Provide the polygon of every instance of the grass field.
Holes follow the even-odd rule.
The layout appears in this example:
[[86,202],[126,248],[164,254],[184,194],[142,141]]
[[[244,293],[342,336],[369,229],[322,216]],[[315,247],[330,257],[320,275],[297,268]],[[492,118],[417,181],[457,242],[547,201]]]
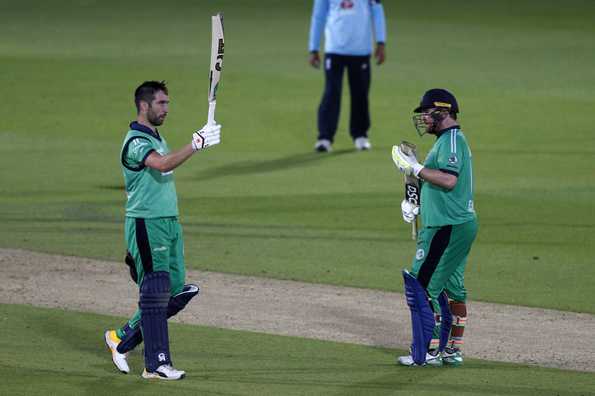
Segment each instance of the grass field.
[[142,356],[136,352],[130,359],[134,374],[126,375],[117,374],[111,364],[106,364],[108,354],[101,342],[97,329],[113,324],[114,318],[96,315],[0,304],[0,322],[8,331],[0,340],[2,350],[19,350],[18,360],[5,353],[0,356],[0,374],[2,378],[2,393],[7,395],[34,394],[152,395],[167,392],[174,394],[243,395],[300,395],[309,394],[332,395],[451,395],[455,393],[468,395],[593,395],[592,373],[581,373],[473,360],[469,360],[459,369],[432,369],[418,370],[394,365],[394,357],[398,351],[344,344],[265,335],[195,326],[171,325],[172,349],[176,364],[188,370],[189,375],[183,382],[151,384],[139,381],[136,371],[142,366]]
[[[347,111],[343,111],[333,155],[314,154],[315,114],[322,88],[322,73],[307,66],[307,37],[311,5],[309,1],[158,1],[24,0],[0,3],[0,81],[5,100],[0,111],[0,246],[120,261],[123,250],[123,190],[118,158],[121,141],[134,114],[132,91],[143,79],[167,79],[172,101],[168,120],[161,130],[174,149],[188,142],[192,131],[205,122],[210,36],[209,15],[221,9],[225,13],[226,55],[216,117],[223,125],[223,145],[197,156],[175,172],[189,268],[400,291],[399,269],[409,266],[414,247],[399,212],[403,183],[389,157],[390,146],[403,139],[416,142],[425,153],[433,143],[431,137],[418,138],[410,122],[411,111],[425,89],[437,86],[449,88],[458,96],[462,111],[460,121],[473,149],[480,234],[471,254],[466,280],[472,299],[595,314],[592,290],[594,279],[595,176],[592,163],[595,147],[590,110],[595,106],[595,3],[590,1],[465,1],[384,2],[388,19],[387,64],[373,68],[371,152],[354,153],[347,131]],[[285,348],[323,348],[357,357],[363,366],[334,360],[329,371],[312,369],[312,361],[284,359],[288,372],[239,374],[239,385],[228,384],[225,376],[251,359],[242,356],[216,367],[208,389],[211,393],[299,393],[311,388],[313,393],[357,393],[335,376],[363,369],[362,383],[378,393],[435,380],[391,367],[392,353],[364,348],[242,334]],[[558,389],[564,395],[573,375],[474,362],[463,377],[477,385],[479,394],[504,394],[492,369],[499,366],[519,393],[526,378],[539,378],[541,390]],[[91,343],[85,352],[90,361],[64,392],[99,391],[110,374],[99,361],[99,353]],[[102,317],[28,309],[31,322],[56,323],[61,314],[89,329],[96,328]],[[57,376],[46,364],[26,366],[54,387],[67,375],[67,367]],[[193,330],[224,339],[232,332],[179,326],[175,330],[190,341]],[[10,387],[29,383],[29,376],[22,376],[6,361],[0,369],[11,374]],[[179,386],[181,391],[205,390],[191,381]],[[13,307],[0,306],[6,317],[15,316]],[[52,351],[70,359],[73,352],[57,348]],[[307,367],[297,385],[290,379]],[[198,344],[206,355],[217,349]],[[4,351],[18,351],[5,344]]]
[[[62,1],[51,3],[26,1],[1,5],[0,81],[8,102],[0,108],[0,145],[2,165],[0,245],[119,260],[123,250],[122,223],[124,198],[117,154],[128,122],[135,116],[130,94],[142,79],[165,79],[170,82],[172,102],[170,117],[162,130],[174,148],[188,141],[191,131],[201,126],[206,116],[206,80],[210,48],[209,13],[221,8],[226,13],[226,61],[219,99],[218,119],[224,126],[224,144],[176,170],[189,267],[391,290],[399,290],[398,270],[409,265],[413,247],[398,209],[403,187],[388,155],[391,145],[405,138],[428,150],[432,137],[417,138],[410,122],[411,110],[426,87],[447,86],[458,95],[462,110],[461,121],[474,151],[477,207],[480,219],[480,233],[471,255],[467,283],[474,299],[595,313],[594,301],[585,298],[595,277],[593,237],[595,181],[591,163],[595,149],[588,109],[595,104],[595,31],[593,3],[572,1],[562,7],[555,2],[475,2],[473,6],[452,4],[441,19],[410,4],[387,5],[389,31],[387,64],[372,71],[373,152],[354,153],[346,132],[346,111],[342,118],[334,155],[322,156],[311,153],[315,134],[315,111],[322,88],[322,75],[307,66],[305,47],[311,5],[300,2],[211,2],[191,3]],[[447,39],[432,45],[432,38],[447,33]]]

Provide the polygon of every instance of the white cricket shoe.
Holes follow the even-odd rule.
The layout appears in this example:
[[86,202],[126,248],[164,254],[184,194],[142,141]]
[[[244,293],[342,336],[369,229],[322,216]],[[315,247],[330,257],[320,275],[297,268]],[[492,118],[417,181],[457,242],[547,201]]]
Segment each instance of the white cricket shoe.
[[105,332],[104,337],[105,342],[112,355],[112,360],[117,369],[124,374],[129,374],[130,370],[127,360],[127,354],[122,354],[117,351],[117,346],[121,341],[117,335],[116,330],[109,330]]
[[354,140],[354,142],[355,148],[360,151],[370,150],[372,146],[367,137],[359,137]]
[[330,140],[323,139],[316,141],[315,147],[315,151],[320,152],[331,152],[332,150],[332,144]]
[[[425,365],[437,367],[442,366],[443,363],[440,354],[433,355],[427,352],[425,363],[420,366],[425,366]],[[399,364],[405,366],[418,366],[414,361],[411,355],[401,356],[397,359]]]
[[170,365],[160,365],[154,372],[150,372],[145,368],[142,374],[142,378],[149,379],[174,380],[179,380],[185,377],[185,371],[177,370]]

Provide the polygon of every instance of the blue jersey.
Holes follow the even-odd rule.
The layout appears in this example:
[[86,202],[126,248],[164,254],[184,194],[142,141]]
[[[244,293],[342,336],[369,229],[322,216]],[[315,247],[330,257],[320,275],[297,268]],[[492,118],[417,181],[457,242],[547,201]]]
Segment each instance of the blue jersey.
[[383,6],[380,4],[380,0],[315,0],[311,20],[309,40],[309,51],[319,51],[321,35],[323,27],[325,32],[325,53],[330,54],[361,56],[370,55],[372,51],[372,35],[376,42],[384,43],[386,39],[386,30]]

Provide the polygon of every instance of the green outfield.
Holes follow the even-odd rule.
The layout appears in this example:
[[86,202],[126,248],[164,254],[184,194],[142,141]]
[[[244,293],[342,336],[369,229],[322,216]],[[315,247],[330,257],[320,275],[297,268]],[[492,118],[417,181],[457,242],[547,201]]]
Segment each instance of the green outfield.
[[[0,347],[3,351],[18,350],[18,360],[7,354],[0,355],[1,391],[7,395],[76,395],[81,394],[104,395],[155,395],[167,392],[173,394],[232,395],[451,395],[455,392],[465,395],[533,395],[545,396],[564,395],[593,395],[592,374],[472,360],[466,361],[465,366],[457,369],[443,368],[415,369],[395,366],[394,358],[397,351],[346,344],[316,341],[186,325],[171,325],[172,349],[176,364],[188,370],[188,377],[184,381],[153,384],[140,381],[137,374],[121,375],[106,361],[108,354],[97,333],[97,328],[113,324],[114,318],[103,316],[0,304],[0,324],[9,331],[0,338]],[[131,368],[135,374],[142,366],[142,355],[135,353],[130,356]]]
[[[324,77],[307,64],[307,39],[312,2],[271,0],[169,1],[24,0],[0,3],[0,85],[4,101],[0,108],[0,246],[120,261],[123,256],[123,181],[119,165],[119,149],[129,122],[135,117],[132,94],[138,83],[152,78],[169,81],[171,112],[162,130],[173,149],[189,142],[192,133],[206,122],[211,13],[225,12],[225,64],[218,96],[217,119],[223,125],[221,145],[191,159],[175,173],[186,240],[187,263],[190,268],[397,291],[402,289],[399,270],[408,267],[415,247],[401,218],[402,178],[391,163],[390,147],[403,139],[415,142],[425,154],[433,138],[418,138],[411,122],[411,111],[425,90],[437,86],[451,89],[459,98],[462,125],[474,154],[475,194],[480,230],[469,261],[466,279],[471,299],[595,314],[592,292],[594,280],[595,176],[592,166],[595,150],[591,110],[595,105],[595,1],[518,1],[384,2],[388,20],[387,64],[373,68],[371,152],[356,153],[348,136],[348,99],[346,91],[334,154],[314,154],[316,112]],[[452,383],[452,375],[466,378],[458,392],[472,394],[586,394],[588,375],[474,361],[462,371],[426,374],[398,369],[392,364],[394,351],[174,325],[176,343],[190,346],[178,359],[196,377],[175,386],[179,391],[224,394],[374,393],[437,394],[417,384]],[[28,385],[33,393],[41,393],[30,379],[34,375],[57,393],[112,393],[110,389],[148,393],[162,388],[139,387],[137,379],[113,377],[95,331],[108,321],[105,317],[26,308],[21,318],[14,307],[0,305],[2,332],[2,351],[31,357],[35,346],[46,348],[48,356],[17,363],[2,354],[0,372],[11,392]],[[74,350],[68,348],[65,330],[56,328],[66,316],[82,334]],[[34,337],[39,322],[43,331],[38,344],[22,345],[21,332]],[[307,358],[320,348],[322,360]],[[264,349],[250,350],[254,343],[262,343]],[[11,324],[24,319],[24,328]]]
[[[164,79],[170,82],[172,103],[170,117],[162,130],[175,148],[188,141],[192,131],[204,124],[210,44],[209,14],[221,8],[226,14],[226,53],[217,117],[223,125],[223,145],[197,157],[176,172],[189,267],[399,291],[398,269],[408,266],[413,248],[399,210],[403,186],[389,156],[391,144],[407,138],[427,150],[432,137],[417,138],[410,121],[411,110],[426,87],[445,86],[457,93],[462,109],[461,121],[474,151],[477,207],[480,218],[480,233],[469,262],[468,285],[474,299],[595,313],[594,301],[586,298],[595,276],[593,237],[595,180],[591,164],[595,151],[589,110],[595,103],[595,24],[590,24],[595,6],[592,2],[572,2],[562,7],[553,2],[531,1],[450,5],[443,19],[406,4],[387,4],[389,35],[387,64],[373,72],[371,153],[356,153],[347,136],[344,110],[334,155],[320,156],[312,152],[315,135],[315,110],[321,93],[322,75],[307,66],[305,50],[311,5],[300,2],[203,2],[203,7],[192,3],[60,1],[51,7],[43,2],[24,1],[1,6],[0,79],[7,102],[0,107],[2,168],[0,245],[118,260],[123,252],[122,221],[124,197],[117,153],[128,122],[134,117],[131,95],[137,84],[144,79]],[[445,59],[435,67],[431,59]]]

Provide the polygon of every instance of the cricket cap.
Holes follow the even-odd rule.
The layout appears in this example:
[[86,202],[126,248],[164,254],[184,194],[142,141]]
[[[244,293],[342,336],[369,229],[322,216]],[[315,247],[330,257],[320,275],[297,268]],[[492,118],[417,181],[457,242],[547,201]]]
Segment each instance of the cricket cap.
[[459,109],[458,104],[453,94],[446,90],[438,88],[434,88],[429,90],[425,92],[418,107],[414,109],[414,113],[419,113],[430,108],[444,108],[449,110],[449,112],[458,113]]

